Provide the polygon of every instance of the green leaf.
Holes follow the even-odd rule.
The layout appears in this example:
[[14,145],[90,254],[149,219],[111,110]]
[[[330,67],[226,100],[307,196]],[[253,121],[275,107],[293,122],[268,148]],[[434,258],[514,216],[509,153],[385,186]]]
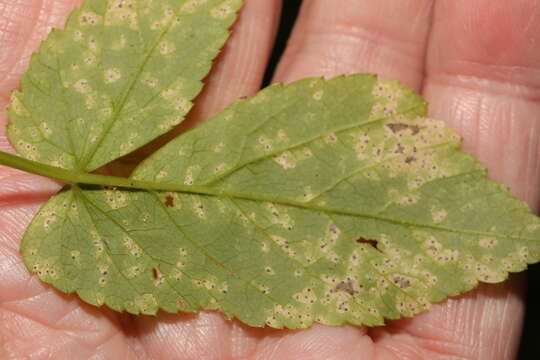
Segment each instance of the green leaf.
[[202,89],[201,79],[210,71],[211,63],[228,36],[228,29],[234,20],[242,0],[88,0],[71,14],[64,30],[54,30],[32,58],[30,67],[21,80],[21,91],[13,94],[9,113],[10,119],[9,136],[13,145],[21,155],[29,159],[60,167],[82,171],[91,171],[142,146],[181,122],[192,105],[191,101]]
[[392,82],[379,81],[372,75],[356,75],[329,80],[305,79],[287,86],[274,85],[249,100],[234,104],[213,119],[174,140],[141,164],[122,188],[71,185],[44,205],[27,230],[22,245],[26,266],[46,282],[67,293],[75,292],[86,302],[136,314],[154,314],[160,309],[170,312],[217,309],[252,326],[304,328],[315,322],[333,325],[348,323],[370,325],[428,310],[430,304],[474,288],[478,282],[502,282],[510,271],[520,271],[540,257],[540,222],[521,201],[511,198],[503,187],[486,178],[485,170],[470,156],[460,151],[460,138],[440,122],[425,117],[425,103],[420,97]]

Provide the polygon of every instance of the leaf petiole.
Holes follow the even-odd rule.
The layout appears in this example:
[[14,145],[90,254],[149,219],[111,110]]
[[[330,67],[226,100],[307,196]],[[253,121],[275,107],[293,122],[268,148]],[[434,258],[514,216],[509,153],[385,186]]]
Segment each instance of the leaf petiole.
[[204,187],[186,186],[178,184],[163,184],[145,181],[134,180],[126,178],[86,173],[65,169],[44,164],[20,157],[6,152],[0,151],[0,165],[2,165],[18,169],[28,173],[41,176],[60,181],[66,184],[81,184],[105,186],[129,188],[136,189],[171,191],[179,191],[191,193],[198,193],[216,195],[218,193]]

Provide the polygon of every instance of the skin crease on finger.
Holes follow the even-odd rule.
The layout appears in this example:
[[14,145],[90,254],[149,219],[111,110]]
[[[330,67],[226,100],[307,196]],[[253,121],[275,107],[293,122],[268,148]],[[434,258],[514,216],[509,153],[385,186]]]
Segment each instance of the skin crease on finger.
[[[372,329],[347,326],[337,328],[318,326],[302,331],[283,331],[268,329],[252,329],[213,313],[135,318],[84,305],[76,297],[66,296],[42,284],[26,272],[17,249],[23,229],[44,199],[58,189],[58,184],[4,168],[0,168],[0,269],[3,275],[0,287],[0,359],[30,358],[165,359],[511,359],[516,351],[523,309],[518,279],[499,285],[481,286],[479,290],[433,306],[431,311],[411,319],[390,322],[388,327]],[[288,82],[306,76],[333,76],[341,73],[374,72],[385,78],[398,79],[408,86],[423,91],[430,103],[430,114],[446,120],[465,136],[465,149],[477,154],[497,179],[512,187],[514,193],[536,207],[539,172],[538,123],[534,121],[539,112],[533,74],[540,68],[533,46],[540,39],[538,1],[499,2],[499,9],[489,0],[449,0],[434,2],[426,0],[385,0],[359,3],[352,0],[306,0],[293,36],[276,75],[276,81]],[[249,0],[232,37],[207,82],[213,89],[202,94],[190,122],[199,123],[237,97],[251,94],[258,88],[270,49],[279,11],[279,2],[271,0]],[[68,0],[34,0],[31,5],[22,0],[0,0],[0,105],[4,108],[31,54],[51,26],[60,26],[77,2]],[[1,150],[10,149],[4,135],[0,137]],[[6,123],[6,115],[2,112],[1,125]],[[510,143],[502,137],[512,135]],[[478,31],[480,24],[486,31]]]

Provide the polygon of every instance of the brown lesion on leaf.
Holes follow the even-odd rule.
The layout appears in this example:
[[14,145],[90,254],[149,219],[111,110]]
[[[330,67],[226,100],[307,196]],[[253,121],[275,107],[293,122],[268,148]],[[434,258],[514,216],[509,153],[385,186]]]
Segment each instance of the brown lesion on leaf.
[[400,275],[397,275],[393,276],[392,280],[396,286],[397,286],[401,289],[404,290],[408,289],[411,285],[411,281],[408,279]]
[[160,278],[160,274],[159,270],[155,267],[153,267],[152,270],[152,276],[154,280],[158,280]]
[[344,292],[352,296],[356,295],[359,292],[355,289],[353,281],[350,279],[346,280],[348,281],[342,281],[336,285],[335,290],[335,291],[339,291]]
[[175,205],[175,200],[173,196],[172,195],[168,195],[165,197],[165,201],[164,203],[166,207],[174,207]]
[[409,130],[411,131],[412,135],[417,135],[420,131],[420,127],[416,125],[412,125],[403,123],[390,123],[385,125],[394,133],[397,133],[402,131]]
[[363,238],[362,236],[355,241],[359,244],[367,244],[371,246],[375,250],[382,253],[380,249],[377,247],[378,243],[378,241],[376,240]]
[[418,159],[415,158],[417,157],[412,156],[408,156],[405,158],[405,162],[406,164],[410,164]]

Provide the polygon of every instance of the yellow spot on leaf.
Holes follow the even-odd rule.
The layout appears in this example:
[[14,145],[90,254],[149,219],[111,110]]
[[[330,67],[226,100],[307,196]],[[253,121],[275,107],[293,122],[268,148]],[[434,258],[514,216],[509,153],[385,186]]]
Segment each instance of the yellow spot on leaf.
[[175,46],[172,42],[165,40],[159,44],[158,48],[161,55],[168,55],[175,51]]
[[199,8],[207,3],[207,0],[189,0],[182,6],[181,11],[181,12],[188,13],[192,13],[196,12]]
[[113,68],[105,70],[104,77],[104,79],[105,83],[109,84],[117,82],[121,77],[121,71],[117,68]]
[[296,160],[291,152],[287,151],[275,156],[273,156],[272,159],[283,168],[286,169],[291,169],[296,167]]
[[313,95],[313,99],[317,101],[321,100],[323,96],[324,92],[323,90],[320,90],[316,92]]
[[91,26],[98,25],[101,23],[102,17],[93,12],[89,11],[84,11],[80,14],[79,19],[79,24],[83,26]]
[[87,80],[85,79],[80,79],[74,84],[73,85],[74,88],[77,92],[82,93],[87,93],[91,90],[90,85],[89,85]]
[[448,214],[446,210],[444,209],[431,208],[431,215],[434,222],[435,223],[439,223],[443,221],[446,217]]
[[17,95],[17,93],[13,93],[11,96],[11,104],[10,109],[17,115],[22,117],[26,117],[30,115],[28,111],[24,106]]

